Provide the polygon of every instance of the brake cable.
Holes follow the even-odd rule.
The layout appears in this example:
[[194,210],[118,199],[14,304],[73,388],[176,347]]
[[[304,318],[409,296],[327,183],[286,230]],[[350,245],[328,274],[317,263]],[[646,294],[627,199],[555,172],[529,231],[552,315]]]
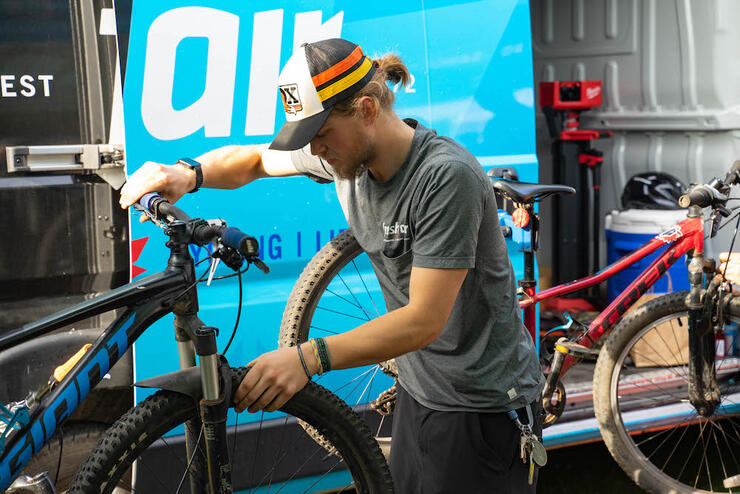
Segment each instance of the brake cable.
[[740,227],[740,215],[739,213],[738,218],[736,224],[735,229],[728,254],[728,259],[726,263],[722,275],[723,281],[727,281],[725,275],[728,267],[730,258],[733,251],[734,244],[738,233],[738,227]]
[[[717,228],[717,232],[718,231],[724,228],[736,217],[740,214],[740,206],[731,209],[731,211],[736,213],[731,216],[723,223]],[[710,233],[706,234],[704,238],[705,240],[709,239],[711,235],[711,230]],[[713,220],[710,216],[709,218],[704,219],[705,223]],[[731,198],[736,199],[740,200],[740,198]]]
[[[240,269],[236,274],[238,277],[238,285],[239,291],[237,316],[233,330],[229,340],[222,354],[225,356],[234,338],[239,324],[242,307],[242,297],[243,293],[241,271]],[[248,270],[249,264],[248,264],[244,271]],[[232,275],[226,276],[228,277],[234,276]]]

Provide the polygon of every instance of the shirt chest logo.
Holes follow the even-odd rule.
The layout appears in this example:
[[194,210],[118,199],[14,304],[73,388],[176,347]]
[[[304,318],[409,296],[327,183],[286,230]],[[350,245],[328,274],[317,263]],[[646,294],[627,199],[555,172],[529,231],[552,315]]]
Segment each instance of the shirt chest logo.
[[409,226],[406,224],[397,222],[390,224],[384,222],[382,223],[383,233],[384,242],[392,242],[406,240],[410,240],[410,233]]

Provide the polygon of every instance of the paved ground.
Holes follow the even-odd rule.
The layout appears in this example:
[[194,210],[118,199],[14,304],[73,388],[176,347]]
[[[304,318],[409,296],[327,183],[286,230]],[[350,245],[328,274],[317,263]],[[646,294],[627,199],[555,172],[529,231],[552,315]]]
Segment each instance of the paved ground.
[[622,471],[611,457],[602,441],[594,443],[557,449],[548,451],[548,464],[541,470],[537,492],[541,494],[621,494],[644,493]]

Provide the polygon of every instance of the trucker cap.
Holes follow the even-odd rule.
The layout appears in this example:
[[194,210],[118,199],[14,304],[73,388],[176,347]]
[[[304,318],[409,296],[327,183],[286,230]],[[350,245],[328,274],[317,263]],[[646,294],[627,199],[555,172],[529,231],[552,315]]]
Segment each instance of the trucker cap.
[[311,43],[305,43],[298,48],[290,58],[280,74],[278,82],[279,93],[283,102],[287,120],[270,145],[270,149],[283,150],[295,150],[303,147],[310,142],[324,124],[334,105],[345,100],[368,83],[375,72],[375,67],[370,58],[364,55],[360,46],[342,39],[329,39]]

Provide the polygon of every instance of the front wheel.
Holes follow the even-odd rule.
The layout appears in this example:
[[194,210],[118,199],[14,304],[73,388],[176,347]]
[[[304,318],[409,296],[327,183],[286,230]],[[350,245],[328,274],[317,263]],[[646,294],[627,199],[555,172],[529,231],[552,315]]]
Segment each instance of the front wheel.
[[[320,386],[310,383],[280,410],[310,423],[335,448],[331,454],[315,443],[297,424],[293,417],[255,422],[229,429],[229,452],[234,492],[323,492],[329,489],[370,494],[393,493],[392,482],[386,462],[366,426],[343,402]],[[112,493],[116,485],[131,492],[190,493],[191,481],[198,492],[206,492],[206,475],[193,467],[195,455],[205,455],[201,432],[194,431],[193,437],[199,437],[194,453],[188,458],[185,451],[182,424],[197,417],[196,402],[188,396],[168,391],[159,391],[134,407],[113,425],[101,439],[74,479],[70,493]],[[245,369],[233,369],[236,387],[246,373]]]
[[[641,306],[616,326],[600,353],[594,375],[594,408],[604,442],[619,465],[639,486],[651,492],[691,493],[702,492],[740,492],[729,479],[740,473],[740,359],[734,356],[725,356],[724,345],[719,344],[715,367],[722,396],[720,405],[711,417],[700,416],[688,400],[688,319],[685,301],[687,292],[679,292],[655,298]],[[740,322],[740,299],[733,298],[727,306],[729,321]]]

